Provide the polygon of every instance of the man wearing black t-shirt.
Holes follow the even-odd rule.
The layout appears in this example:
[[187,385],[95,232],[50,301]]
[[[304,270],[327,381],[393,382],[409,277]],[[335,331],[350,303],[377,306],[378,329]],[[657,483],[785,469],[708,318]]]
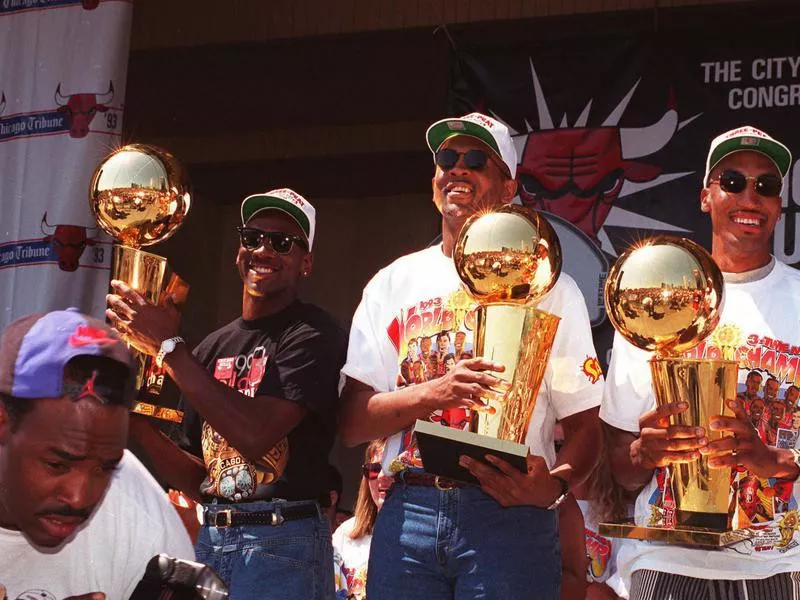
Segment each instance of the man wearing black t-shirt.
[[317,501],[329,497],[327,486],[328,455],[334,440],[338,402],[338,373],[345,359],[346,337],[326,312],[297,300],[297,282],[311,273],[315,218],[314,207],[292,190],[282,189],[246,197],[241,207],[240,245],[236,262],[243,284],[242,317],[209,335],[192,353],[177,335],[177,312],[173,306],[155,307],[123,283],[112,281],[115,294],[109,295],[107,315],[117,329],[124,332],[137,349],[156,357],[182,391],[186,405],[184,421],[186,444],[184,452],[143,418],[135,418],[131,431],[150,458],[158,475],[169,485],[198,495],[204,503],[204,523],[197,540],[197,557],[214,568],[230,586],[231,599],[330,599],[334,598],[329,524]]

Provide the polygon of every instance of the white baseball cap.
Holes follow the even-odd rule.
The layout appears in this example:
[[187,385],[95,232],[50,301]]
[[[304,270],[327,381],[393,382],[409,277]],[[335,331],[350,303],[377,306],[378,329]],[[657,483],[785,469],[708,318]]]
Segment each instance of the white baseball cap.
[[242,225],[246,225],[249,220],[261,212],[267,210],[280,210],[295,220],[306,236],[309,252],[312,248],[315,232],[315,208],[302,196],[288,188],[281,188],[258,194],[251,195],[245,198],[241,205],[241,213]]
[[726,132],[716,137],[711,143],[706,163],[706,168],[702,185],[707,186],[710,173],[722,159],[737,152],[746,151],[757,152],[766,156],[775,164],[782,177],[785,177],[791,165],[792,157],[787,147],[764,132],[751,126],[742,126]]
[[426,139],[431,152],[435,154],[446,140],[458,136],[466,136],[475,138],[488,145],[508,168],[511,179],[515,178],[517,165],[517,154],[507,127],[502,123],[481,113],[474,112],[459,118],[448,118],[433,123],[426,132]]

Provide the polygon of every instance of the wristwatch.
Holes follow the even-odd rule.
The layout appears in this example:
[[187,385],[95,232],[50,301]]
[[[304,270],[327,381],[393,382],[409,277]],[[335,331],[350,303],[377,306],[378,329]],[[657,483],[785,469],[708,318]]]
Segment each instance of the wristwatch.
[[185,343],[185,341],[182,337],[177,336],[167,339],[162,342],[159,350],[155,358],[156,367],[163,368],[163,362],[167,354],[171,353],[179,343]]
[[547,507],[547,510],[554,510],[560,506],[564,501],[567,497],[569,493],[569,485],[567,481],[563,478],[556,475],[550,475],[555,479],[559,481],[561,485],[561,493],[554,501],[551,505]]

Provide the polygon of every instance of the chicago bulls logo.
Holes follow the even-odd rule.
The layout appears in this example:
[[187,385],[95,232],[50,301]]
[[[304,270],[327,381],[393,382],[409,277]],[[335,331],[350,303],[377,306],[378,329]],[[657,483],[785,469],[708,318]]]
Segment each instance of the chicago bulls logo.
[[82,0],[82,7],[86,10],[93,10],[97,8],[99,4],[100,0]]
[[62,95],[59,82],[55,92],[55,100],[60,112],[64,112],[68,121],[70,138],[83,138],[88,134],[90,125],[97,112],[106,112],[109,108],[114,95],[113,82],[109,81],[109,90],[105,94],[93,93],[77,93],[66,96]]
[[69,272],[77,270],[80,258],[86,246],[94,246],[97,242],[97,228],[89,228],[93,237],[87,237],[87,228],[83,226],[58,224],[54,226],[49,224],[46,219],[48,213],[44,212],[41,222],[41,229],[46,237],[42,240],[49,243],[58,261],[58,265],[61,270]]
[[664,148],[679,130],[695,119],[698,114],[682,122],[671,98],[664,111],[652,125],[639,128],[620,128],[619,123],[641,80],[636,82],[599,127],[588,127],[592,99],[588,102],[572,126],[568,125],[566,113],[556,128],[532,61],[530,63],[538,118],[538,130],[534,130],[526,121],[527,132],[521,133],[510,128],[520,160],[518,169],[519,195],[523,204],[555,214],[574,224],[595,243],[612,254],[616,254],[610,244],[599,234],[616,200],[628,194],[665,183],[690,173],[661,173],[661,167],[634,160],[649,156]]

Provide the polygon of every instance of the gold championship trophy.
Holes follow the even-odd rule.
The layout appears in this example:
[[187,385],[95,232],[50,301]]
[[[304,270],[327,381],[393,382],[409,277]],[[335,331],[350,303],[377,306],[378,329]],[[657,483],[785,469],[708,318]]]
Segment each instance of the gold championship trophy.
[[[657,405],[683,401],[690,405],[687,410],[670,418],[670,424],[705,428],[708,440],[719,439],[722,434],[709,429],[709,418],[716,415],[732,415],[725,402],[736,397],[738,365],[734,360],[691,359],[681,357],[710,335],[718,324],[723,301],[723,280],[721,272],[711,257],[702,247],[687,239],[659,236],[637,244],[622,254],[610,271],[605,287],[605,300],[607,313],[615,329],[629,342],[640,349],[655,353],[650,363],[654,394]],[[711,468],[705,455],[691,462],[669,465],[662,491],[662,506],[655,508],[648,526],[629,523],[603,523],[599,525],[601,535],[658,541],[682,545],[720,547],[741,540],[746,532],[729,530],[730,468]]]
[[465,223],[456,242],[453,257],[457,271],[469,295],[478,302],[474,340],[475,356],[490,359],[505,366],[505,372],[493,374],[504,381],[503,389],[483,399],[485,408],[471,411],[469,431],[463,431],[419,420],[415,424],[415,432],[426,470],[434,474],[470,482],[476,481],[469,472],[458,465],[458,458],[462,453],[483,461],[487,453],[496,454],[525,472],[527,448],[524,444],[537,396],[560,319],[536,308],[536,304],[555,284],[561,271],[562,259],[559,241],[550,223],[533,210],[515,205],[506,205],[489,212],[474,216]]
[[[171,154],[153,146],[133,144],[121,147],[102,160],[95,170],[91,181],[90,194],[91,209],[99,226],[120,244],[114,244],[111,271],[112,278],[123,281],[141,294],[150,302],[158,304],[171,295],[179,307],[185,302],[189,287],[187,283],[171,271],[165,258],[140,250],[145,246],[155,244],[172,236],[182,224],[190,208],[190,197],[181,166]],[[165,371],[157,367],[153,358],[133,350],[137,363],[137,386],[139,396],[132,412],[180,423],[183,417],[180,411],[159,405],[157,401],[163,387]]]

